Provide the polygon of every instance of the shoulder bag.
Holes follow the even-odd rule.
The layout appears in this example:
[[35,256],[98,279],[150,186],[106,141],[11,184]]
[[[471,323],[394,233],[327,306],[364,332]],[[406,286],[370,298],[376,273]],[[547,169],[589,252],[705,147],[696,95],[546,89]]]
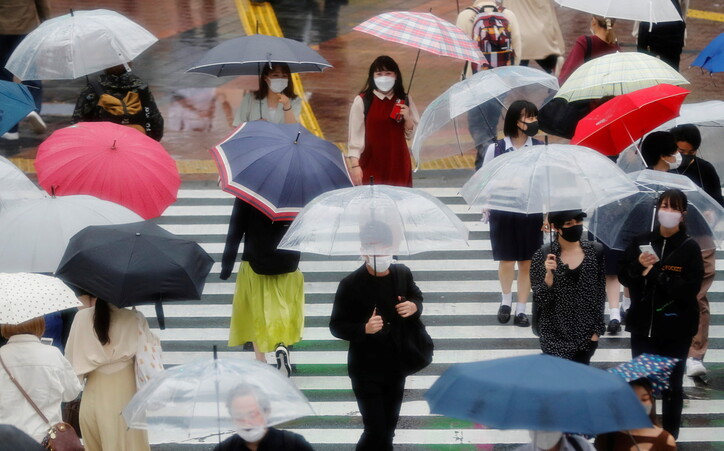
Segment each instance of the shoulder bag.
[[134,308],[135,313],[138,321],[138,340],[137,351],[135,357],[135,364],[136,386],[138,390],[155,376],[164,371],[162,360],[162,351],[160,339],[148,328],[146,318]]
[[83,451],[84,449],[76,432],[70,424],[62,422],[52,425],[47,418],[32,400],[16,379],[12,376],[0,355],[0,362],[11,380],[16,386],[36,412],[49,427],[48,432],[41,444],[45,448],[52,451]]
[[[434,345],[433,341],[419,315],[406,318],[401,318],[400,325],[401,330],[400,357],[403,373],[407,376],[415,373],[427,367],[432,361],[433,357]],[[392,274],[396,292],[403,296],[406,294],[406,288],[407,282],[405,277],[401,277],[403,274],[393,264],[390,268]]]

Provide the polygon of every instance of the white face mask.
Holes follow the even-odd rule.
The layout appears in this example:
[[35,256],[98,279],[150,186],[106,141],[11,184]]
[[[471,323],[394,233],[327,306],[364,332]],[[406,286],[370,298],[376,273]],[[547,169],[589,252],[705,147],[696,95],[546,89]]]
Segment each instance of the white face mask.
[[678,212],[674,212],[659,210],[657,214],[658,220],[661,225],[666,228],[673,228],[677,226],[681,221],[682,213]]
[[394,86],[396,79],[395,77],[387,76],[380,76],[378,77],[374,77],[374,81],[375,85],[379,91],[383,92],[387,92],[391,90]]
[[267,429],[263,426],[258,426],[251,428],[243,428],[236,431],[237,434],[246,442],[250,443],[254,443],[259,441],[263,438],[267,431]]
[[555,446],[561,439],[563,435],[561,432],[555,431],[529,431],[530,438],[533,443],[535,448],[545,450],[547,450]]
[[682,160],[682,155],[678,152],[674,153],[675,160],[673,163],[668,161],[666,161],[669,167],[669,170],[674,170],[678,168],[681,164]]
[[385,255],[383,256],[364,256],[365,261],[369,267],[373,268],[376,273],[382,273],[388,270],[394,258],[390,255]]
[[285,78],[275,78],[273,79],[269,79],[269,88],[272,92],[277,93],[281,93],[283,90],[287,88],[288,84],[288,80]]
[[650,415],[653,407],[653,404],[642,404],[642,408],[643,407],[645,411],[647,416]]

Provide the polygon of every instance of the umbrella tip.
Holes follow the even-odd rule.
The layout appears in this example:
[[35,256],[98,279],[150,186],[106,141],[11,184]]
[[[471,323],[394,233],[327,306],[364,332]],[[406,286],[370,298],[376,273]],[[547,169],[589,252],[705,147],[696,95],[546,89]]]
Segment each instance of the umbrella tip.
[[213,345],[213,359],[216,360],[218,359],[218,350],[217,345]]
[[52,198],[54,198],[56,197],[55,193],[56,189],[56,185],[52,185],[51,188],[51,193],[50,193]]
[[370,185],[374,185],[374,176],[370,176]]
[[135,236],[136,235],[137,236],[141,236],[141,233],[140,232],[136,232]]
[[70,10],[70,15],[73,16],[74,16],[74,12],[72,8]]
[[116,148],[116,140],[114,140],[111,148],[113,150],[117,149]]
[[545,135],[544,138],[546,147],[549,143],[549,135]]
[[295,139],[294,144],[298,144],[298,141],[301,134],[301,133],[300,129],[297,133],[297,135]]

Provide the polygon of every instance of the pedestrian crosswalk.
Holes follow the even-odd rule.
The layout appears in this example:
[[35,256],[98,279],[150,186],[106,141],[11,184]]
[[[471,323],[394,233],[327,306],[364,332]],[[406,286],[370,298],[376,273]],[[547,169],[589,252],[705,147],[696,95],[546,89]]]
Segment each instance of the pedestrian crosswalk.
[[[487,225],[480,222],[480,214],[466,206],[454,188],[426,188],[428,192],[438,197],[456,213],[470,230],[470,248],[466,250],[442,251],[400,257],[400,261],[410,267],[425,297],[423,318],[436,345],[433,364],[407,380],[405,397],[395,442],[398,449],[412,450],[443,449],[501,449],[528,441],[526,432],[490,430],[473,423],[430,414],[422,395],[451,363],[539,353],[538,341],[530,329],[498,324],[496,319],[499,297],[496,263],[492,261]],[[305,324],[303,341],[294,346],[291,355],[295,370],[292,380],[308,396],[316,414],[282,426],[302,434],[318,450],[352,450],[361,433],[362,423],[346,372],[346,342],[333,338],[327,325],[338,281],[361,264],[359,259],[303,254],[301,268],[305,276]],[[216,262],[208,279],[202,301],[170,303],[165,305],[166,329],[158,332],[162,340],[165,365],[176,365],[211,356],[212,345],[217,345],[222,358],[254,358],[252,352],[226,346],[234,285],[233,277],[226,281],[219,280],[220,264]],[[155,221],[169,231],[197,241],[217,262],[221,259],[233,197],[216,189],[187,183],[179,194],[179,200]],[[685,382],[690,398],[686,403],[680,442],[689,449],[711,449],[724,447],[724,428],[721,424],[724,406],[720,393],[698,388],[688,377]],[[724,282],[717,280],[712,289],[712,322],[707,363],[715,366],[724,363],[724,352],[720,345],[724,338],[724,302],[718,302],[724,292]],[[605,335],[593,359],[593,365],[606,368],[631,358],[627,333],[614,336]],[[218,438],[181,440],[165,436],[163,431],[149,431],[154,450],[211,449]],[[155,316],[153,306],[144,306],[140,308],[150,319]]]

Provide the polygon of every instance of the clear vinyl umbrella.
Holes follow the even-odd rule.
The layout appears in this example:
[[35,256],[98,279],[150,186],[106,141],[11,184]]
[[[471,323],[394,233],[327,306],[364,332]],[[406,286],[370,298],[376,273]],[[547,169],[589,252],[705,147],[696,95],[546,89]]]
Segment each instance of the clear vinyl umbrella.
[[670,0],[638,0],[634,1],[628,0],[555,0],[559,5],[581,11],[607,18],[612,18],[653,23],[664,22],[682,21],[682,17]]
[[724,209],[718,203],[686,176],[660,171],[644,170],[628,174],[629,178],[634,181],[638,187],[637,193],[601,206],[590,215],[588,228],[596,237],[613,249],[624,250],[634,237],[653,230],[655,223],[655,206],[659,194],[668,189],[675,188],[681,190],[687,196],[688,206],[685,221],[688,234],[697,241],[702,250],[720,248],[724,237]]
[[172,442],[202,440],[231,433],[238,429],[227,406],[228,399],[234,391],[244,387],[248,393],[252,393],[258,403],[263,407],[264,425],[268,427],[313,414],[313,410],[307,399],[290,380],[268,365],[251,359],[216,359],[208,358],[173,367],[156,376],[134,395],[122,412],[124,419],[130,428],[148,430],[153,442]]
[[84,11],[77,11],[47,20],[26,36],[11,55],[5,67],[21,80],[73,79],[111,67],[129,63],[158,40],[155,36],[144,28],[117,12],[103,9]]
[[496,210],[529,214],[576,209],[588,210],[638,192],[637,188],[613,162],[596,151],[580,146],[551,144],[535,146],[503,154],[481,168],[462,188],[461,195],[469,205]]
[[416,129],[411,151],[418,165],[422,162],[434,160],[454,155],[461,155],[475,146],[484,144],[491,137],[496,137],[498,122],[513,101],[524,99],[532,102],[540,107],[553,97],[559,88],[557,78],[542,71],[522,66],[504,66],[478,72],[471,77],[457,83],[431,102],[424,112]]
[[45,194],[16,166],[12,162],[5,158],[0,156],[0,209],[5,208],[10,202],[26,199],[39,199],[45,197]]
[[[456,215],[438,199],[427,193],[418,189],[381,185],[363,185],[350,188],[339,189],[322,194],[313,200],[300,212],[279,244],[278,248],[328,255],[409,255],[432,250],[467,248],[468,230]],[[360,238],[364,234],[370,238]]]

